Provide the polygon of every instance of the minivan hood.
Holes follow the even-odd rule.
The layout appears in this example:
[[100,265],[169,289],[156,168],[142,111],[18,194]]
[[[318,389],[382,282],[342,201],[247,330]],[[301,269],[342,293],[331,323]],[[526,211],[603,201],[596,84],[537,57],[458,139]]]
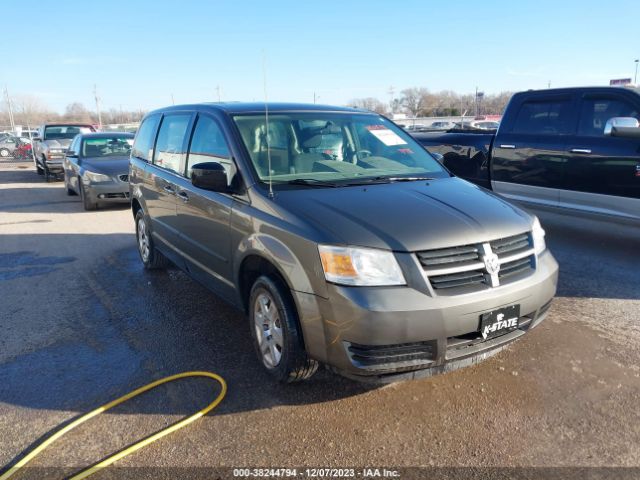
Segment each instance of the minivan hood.
[[82,159],[81,166],[86,170],[111,176],[117,175],[128,174],[129,168],[129,156],[124,156],[122,157],[110,157],[107,159],[103,157],[99,159],[88,157]]
[[320,232],[326,232],[336,243],[409,252],[483,242],[522,233],[531,229],[532,217],[527,213],[484,189],[458,178],[452,177],[427,182],[421,181],[334,188],[304,188],[277,192],[275,202],[290,213],[302,218]]

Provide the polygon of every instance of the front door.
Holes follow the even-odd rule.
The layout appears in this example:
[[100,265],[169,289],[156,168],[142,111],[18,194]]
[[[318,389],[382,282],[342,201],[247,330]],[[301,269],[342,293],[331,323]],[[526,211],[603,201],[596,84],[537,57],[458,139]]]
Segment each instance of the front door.
[[640,219],[640,144],[638,140],[604,135],[604,128],[608,119],[616,117],[634,117],[640,119],[640,105],[634,104],[632,100],[624,97],[617,92],[587,94],[581,99],[580,118],[576,135],[567,145],[570,158],[567,170],[567,186],[560,194],[560,202],[563,206],[605,214]]

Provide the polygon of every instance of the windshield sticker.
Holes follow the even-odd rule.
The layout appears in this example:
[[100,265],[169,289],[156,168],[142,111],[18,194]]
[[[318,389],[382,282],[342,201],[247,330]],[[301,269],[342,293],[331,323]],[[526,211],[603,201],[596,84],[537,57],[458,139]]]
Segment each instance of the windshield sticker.
[[370,125],[366,127],[368,131],[387,146],[404,145],[408,144],[403,139],[394,132],[383,125]]

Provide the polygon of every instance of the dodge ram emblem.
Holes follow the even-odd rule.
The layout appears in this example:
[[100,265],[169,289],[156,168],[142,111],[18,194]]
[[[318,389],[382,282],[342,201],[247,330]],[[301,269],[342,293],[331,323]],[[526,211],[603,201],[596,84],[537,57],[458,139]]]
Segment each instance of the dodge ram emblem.
[[497,275],[500,270],[500,264],[499,257],[494,253],[489,253],[483,257],[486,270],[489,275]]

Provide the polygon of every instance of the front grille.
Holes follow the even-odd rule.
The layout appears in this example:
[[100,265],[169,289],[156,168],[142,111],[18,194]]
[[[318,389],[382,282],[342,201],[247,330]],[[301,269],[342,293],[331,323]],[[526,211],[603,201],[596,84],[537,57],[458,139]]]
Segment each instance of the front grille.
[[431,341],[423,342],[406,343],[391,345],[364,345],[353,343],[345,342],[350,357],[353,364],[360,368],[370,368],[381,367],[396,368],[400,366],[415,366],[428,364],[435,360],[435,342]]
[[[484,243],[459,246],[433,250],[417,252],[417,257],[433,289],[442,294],[446,292],[453,293],[462,293],[496,286],[513,281],[525,275],[532,273],[535,269],[535,258],[532,239],[528,232],[499,239]],[[490,275],[484,260],[493,254],[497,255],[500,268],[497,274]]]
[[128,174],[123,174],[125,175],[120,175],[118,176],[119,180],[123,182],[127,182],[129,181],[129,177]]

